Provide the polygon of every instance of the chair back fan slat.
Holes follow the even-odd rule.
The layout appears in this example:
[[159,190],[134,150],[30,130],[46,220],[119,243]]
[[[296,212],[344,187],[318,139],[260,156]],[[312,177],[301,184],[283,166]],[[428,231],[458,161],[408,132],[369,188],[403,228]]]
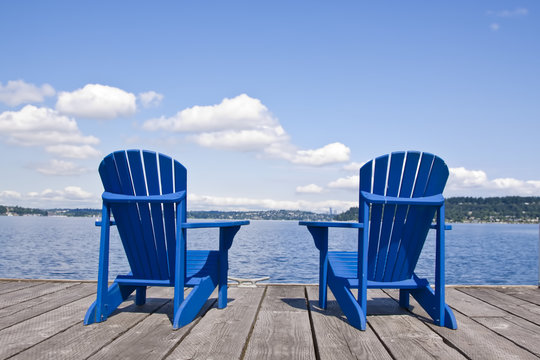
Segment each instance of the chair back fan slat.
[[[390,205],[372,204],[369,228],[368,263],[368,279],[374,281],[398,281],[407,279],[411,277],[417,262],[435,212],[433,208],[403,205]],[[365,164],[360,170],[360,190],[386,196],[407,198],[428,196],[442,193],[448,174],[448,169],[441,159],[431,154],[410,151],[410,152],[397,152],[377,158]],[[361,222],[363,209],[361,205],[359,211]]]
[[[165,233],[167,253],[168,257],[167,261],[169,268],[169,273],[171,277],[171,280],[174,280],[176,244],[175,238],[176,232],[175,209],[175,205],[171,204],[163,204],[163,212],[164,216],[163,220]],[[161,186],[162,194],[165,194],[174,192],[173,179],[173,159],[163,154],[159,154],[159,163]]]
[[[396,207],[394,221],[387,258],[385,271],[381,281],[392,281],[393,271],[395,266],[396,258],[401,244],[402,234],[409,208],[408,206],[401,205]],[[420,152],[407,152],[402,176],[401,177],[401,185],[398,197],[406,198],[410,198],[411,196],[418,167]]]
[[[174,205],[169,204],[165,205],[157,204],[139,203],[135,204],[111,204],[111,210],[117,222],[117,227],[133,274],[136,278],[145,279],[170,279],[174,269],[175,229],[175,218]],[[173,193],[173,162],[171,158],[149,151],[129,150],[115,152],[104,159],[100,165],[99,172],[102,179],[105,191],[121,194],[143,196]]]
[[[163,220],[162,204],[150,204],[150,208],[152,220],[153,231],[155,239],[157,257],[159,260],[168,259],[167,254],[166,241]],[[146,176],[147,186],[149,195],[161,195],[161,191],[159,177],[159,171],[156,154],[146,150],[142,153],[144,161],[144,168]],[[158,265],[161,279],[169,279],[168,261],[159,261]]]
[[[377,281],[381,281],[385,273],[387,258],[392,231],[395,225],[396,225],[395,220],[396,205],[385,205],[383,208],[383,216],[381,224],[381,229],[378,248],[379,248],[376,266],[375,268],[374,277]],[[402,174],[404,157],[405,153],[401,152],[399,153],[393,153],[390,162],[387,180],[386,196],[398,197],[400,185]]]
[[[369,237],[368,258],[373,260],[368,263],[368,278],[372,278],[375,276],[375,272],[377,261],[377,257],[379,249],[379,240],[380,236],[383,210],[383,205],[377,204],[373,204],[371,207],[371,215],[369,231]],[[375,159],[374,166],[372,193],[379,195],[385,195],[388,164],[388,156],[382,156]]]

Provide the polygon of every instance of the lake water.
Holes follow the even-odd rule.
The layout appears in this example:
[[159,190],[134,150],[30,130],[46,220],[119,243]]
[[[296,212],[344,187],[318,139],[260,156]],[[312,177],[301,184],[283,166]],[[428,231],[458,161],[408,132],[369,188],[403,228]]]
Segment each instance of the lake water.
[[[10,217],[0,216],[0,278],[55,279],[97,279],[99,243],[99,228],[94,226],[94,219],[87,218],[39,217]],[[446,270],[447,284],[525,284],[536,285],[538,281],[538,247],[539,225],[489,224],[453,224],[453,230],[446,232]],[[230,276],[251,278],[270,276],[273,283],[317,283],[318,255],[309,232],[295,221],[251,221],[251,225],[242,227],[236,236],[230,252]],[[193,229],[188,232],[188,247],[201,249],[216,248],[218,231],[214,229]],[[117,273],[124,273],[129,270],[117,232],[113,230],[111,234],[111,247],[110,266],[111,280]],[[356,231],[348,229],[330,229],[330,249],[354,249],[357,239]],[[431,231],[417,267],[417,274],[426,276],[432,281],[435,235]]]

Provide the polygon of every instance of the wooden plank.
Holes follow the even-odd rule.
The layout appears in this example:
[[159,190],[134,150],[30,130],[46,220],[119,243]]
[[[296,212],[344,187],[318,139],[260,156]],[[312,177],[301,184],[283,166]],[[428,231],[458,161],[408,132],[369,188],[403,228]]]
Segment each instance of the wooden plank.
[[495,289],[485,287],[483,288],[466,287],[459,290],[463,292],[497,307],[517,316],[528,320],[540,326],[540,307],[532,303],[495,290]]
[[[173,301],[169,301],[161,308],[156,312],[151,314],[145,318],[112,342],[102,348],[89,359],[117,359],[121,358],[130,359],[161,359],[169,353],[177,344],[198,322],[199,317],[189,324],[177,330],[172,329],[174,306]],[[204,315],[216,302],[217,298],[217,291],[215,291],[207,301],[201,310],[200,314]]]
[[473,319],[493,331],[535,354],[540,357],[540,326],[536,325],[516,316],[509,315],[503,318],[497,317],[476,317]]
[[268,286],[245,354],[244,359],[315,359],[315,352],[306,302],[305,291],[303,286]]
[[7,307],[0,309],[0,330],[31,318],[61,307],[72,302],[96,293],[96,283],[83,283],[62,290],[57,292],[47,294]]
[[228,292],[230,302],[225,309],[212,308],[206,314],[166,359],[239,359],[241,355],[254,321],[264,292],[264,288],[239,288],[231,287]]
[[[13,359],[56,359],[60,358],[71,359],[84,359],[97,352],[118,337],[127,332],[134,326],[150,316],[157,310],[167,303],[172,303],[172,288],[153,287],[148,289],[146,304],[139,306],[135,305],[133,296],[119,306],[118,310],[111,315],[105,322],[83,326],[82,320],[71,327],[16,355]],[[144,337],[151,339],[155,336],[155,329],[146,329]],[[171,321],[167,319],[169,324],[164,324],[163,328],[167,327],[172,330]],[[132,347],[136,347],[139,339],[133,338]],[[164,318],[168,316],[163,313]]]
[[22,289],[39,285],[42,282],[38,281],[7,281],[7,282],[0,284],[0,294],[3,294],[15,291]]
[[14,355],[38,343],[47,339],[79,322],[82,323],[85,312],[96,296],[91,295],[61,307],[6,328],[0,331],[0,337],[2,343],[0,347],[0,360]]
[[77,283],[73,282],[58,282],[56,283],[44,282],[35,286],[23,288],[16,291],[9,292],[9,293],[0,294],[0,309],[35,298],[46,294],[55,292],[72,286],[77,285]]
[[[314,286],[306,286],[313,325],[313,330],[315,335],[319,357],[321,360],[340,359],[364,359],[368,358],[377,359],[391,359],[391,357],[370,326],[367,327],[366,331],[361,331],[349,325],[334,297],[332,293],[328,291],[328,299],[326,311],[318,307],[318,287]],[[368,304],[374,301],[373,293],[371,289],[368,292]],[[372,318],[368,315],[368,322]],[[388,295],[384,297],[388,300]]]
[[[447,345],[441,337],[435,333],[418,318],[400,307],[396,301],[392,299],[382,290],[372,289],[368,294],[368,311],[371,308],[377,315],[368,316],[368,323],[378,337],[385,345],[394,358],[399,359],[405,358],[416,359],[430,359],[434,358],[455,359],[464,359],[465,357],[452,347]],[[384,305],[389,308],[385,315]],[[401,315],[389,315],[397,313]],[[382,301],[382,304],[375,304]]]
[[[412,312],[422,318],[428,326],[448,343],[458,350],[468,358],[477,359],[539,359],[528,351],[523,349],[512,342],[490,330],[474,320],[461,313],[462,309],[465,312],[482,314],[483,312],[490,313],[507,314],[501,310],[496,308],[488,304],[472,297],[453,288],[447,288],[447,302],[455,310],[454,314],[456,318],[458,326],[458,330],[452,330],[447,328],[434,325],[427,314],[415,300],[411,297],[410,303]],[[386,290],[394,299],[398,299],[398,292],[394,290]],[[498,315],[477,316],[484,317],[496,316]],[[487,311],[483,311],[482,307],[487,307]]]
[[496,290],[504,293],[538,305],[540,305],[540,288],[535,286],[511,287],[507,287],[504,286],[500,287],[495,287]]
[[446,303],[451,305],[451,307],[456,309],[468,317],[480,316],[485,317],[495,316],[502,317],[506,315],[506,312],[498,308],[462,292],[455,288],[447,288],[445,292],[446,294]]

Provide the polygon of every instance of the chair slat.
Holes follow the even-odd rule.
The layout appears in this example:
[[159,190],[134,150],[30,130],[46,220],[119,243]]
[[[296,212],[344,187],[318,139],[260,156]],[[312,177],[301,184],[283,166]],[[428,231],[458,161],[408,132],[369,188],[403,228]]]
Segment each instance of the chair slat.
[[[159,266],[160,260],[157,256],[156,246],[152,224],[149,204],[143,203],[136,204],[137,205],[141,227],[141,233],[148,262],[149,273],[146,275],[150,278],[157,279],[165,279],[161,276]],[[138,150],[128,150],[127,153],[135,195],[144,196],[148,195],[144,173],[141,152]]]
[[[372,204],[371,209],[371,218],[369,230],[369,237],[368,258],[375,260],[368,263],[368,279],[374,278],[375,274],[378,253],[379,251],[379,242],[380,236],[383,205],[376,204]],[[373,182],[373,193],[380,195],[385,195],[389,155],[385,155],[375,159]]]
[[[388,252],[386,270],[382,281],[393,281],[393,275],[398,252],[401,242],[405,222],[409,208],[409,206],[397,206],[394,219],[394,223],[392,231],[392,236]],[[404,198],[410,198],[411,196],[416,176],[420,154],[421,153],[412,151],[407,152],[401,183],[401,187],[398,196]]]
[[[159,261],[159,266],[161,279],[169,279],[168,258],[165,242],[165,235],[163,221],[163,213],[161,204],[151,204],[150,207],[157,254]],[[143,151],[143,155],[148,191],[149,195],[160,195],[159,170],[157,163],[157,158],[155,152]]]
[[[379,242],[379,248],[376,267],[373,279],[379,281],[383,279],[386,269],[387,256],[388,254],[390,239],[392,232],[394,221],[396,206],[394,205],[385,205],[383,208],[383,217]],[[404,152],[396,152],[391,154],[390,161],[390,165],[388,177],[386,193],[385,195],[395,197],[398,195],[403,171],[403,165],[405,154]]]
[[[148,260],[145,249],[142,225],[140,221],[139,209],[136,204],[125,204],[117,207],[117,213],[124,211],[127,215],[127,222],[121,222],[117,226],[118,230],[122,229],[126,233],[124,241],[128,243],[134,253],[136,253],[139,261],[132,270],[134,275],[141,278],[146,278],[150,272],[150,268],[148,264]],[[129,167],[126,151],[114,152],[114,157],[121,190],[120,194],[131,195],[135,195],[133,187],[133,181]]]
[[[175,271],[176,232],[175,209],[173,204],[164,204],[163,209],[165,232],[167,250],[168,256],[169,273],[173,278]],[[173,180],[173,160],[169,157],[159,153],[159,160],[158,160],[160,172],[161,188],[162,194],[174,192],[172,178]]]
[[[425,237],[418,236],[418,230],[426,221],[426,214],[423,207],[416,206],[410,207],[408,212],[404,230],[404,234],[398,254],[393,276],[397,280],[404,280],[412,276],[412,270],[416,265],[412,260],[419,257],[414,252],[420,252],[425,241]],[[435,156],[428,153],[422,153],[415,183],[412,197],[421,197],[425,196],[425,191],[431,172],[431,170]]]

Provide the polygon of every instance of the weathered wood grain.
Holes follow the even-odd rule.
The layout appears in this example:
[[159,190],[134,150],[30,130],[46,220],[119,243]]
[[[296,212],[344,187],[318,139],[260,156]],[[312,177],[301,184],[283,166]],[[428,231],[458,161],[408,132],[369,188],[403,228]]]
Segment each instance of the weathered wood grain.
[[224,309],[211,308],[206,314],[181,342],[166,359],[239,359],[243,350],[254,321],[264,292],[264,288],[237,288],[233,287],[228,290],[230,300],[228,306]]
[[273,286],[268,287],[259,312],[256,321],[244,358],[245,359],[315,359],[315,352],[305,294],[304,286]]
[[[327,360],[334,359],[338,360],[357,359],[391,359],[391,357],[370,326],[367,327],[366,331],[361,331],[349,325],[334,297],[330,291],[328,294],[328,299],[326,311],[318,307],[318,287],[314,286],[307,286],[307,292],[313,324],[313,330],[315,334],[319,356],[320,360]],[[368,292],[368,303],[379,302],[376,298],[378,294],[374,294],[370,289]],[[368,324],[371,318],[368,314]],[[388,295],[384,295],[385,299],[388,299]]]
[[88,296],[78,300],[67,304],[51,311],[46,312],[40,315],[29,319],[6,328],[0,331],[0,359],[5,359],[41,342],[70,327],[78,322],[82,323],[85,312],[94,299],[94,296]]
[[497,290],[504,293],[538,305],[540,305],[540,288],[535,286],[531,286],[515,287],[516,286],[508,287],[502,286],[494,288]]
[[[421,317],[425,318],[425,322],[432,330],[443,338],[450,344],[466,356],[473,359],[538,359],[535,355],[489,329],[474,320],[474,317],[498,317],[503,318],[507,313],[482,301],[453,288],[447,288],[447,301],[454,310],[458,326],[458,330],[454,330],[434,325],[420,305],[411,297],[411,311]],[[398,299],[398,291],[386,290],[393,298]],[[464,314],[472,314],[473,319]]]
[[230,302],[226,309],[216,309],[214,295],[206,305],[211,308],[201,317],[178,331],[172,330],[172,288],[148,288],[148,302],[141,308],[128,299],[106,322],[85,326],[81,323],[89,304],[95,300],[96,283],[26,281],[0,280],[0,297],[6,306],[0,308],[0,358],[29,359],[85,359],[89,358],[180,359],[298,358],[302,359],[425,358],[516,359],[538,359],[540,355],[540,326],[537,322],[540,311],[540,290],[530,287],[467,287],[447,288],[447,303],[454,309],[458,324],[458,331],[434,326],[421,307],[411,297],[412,313],[399,307],[396,300],[399,294],[393,290],[368,290],[368,326],[366,332],[359,331],[349,325],[330,292],[327,310],[318,309],[318,286],[280,286],[270,285],[254,289],[231,287],[229,291]]
[[0,284],[0,294],[4,294],[22,289],[40,285],[43,282],[37,281],[18,281],[14,280],[16,281],[7,281]]
[[500,292],[492,288],[487,288],[467,287],[459,290],[465,293],[497,307],[507,312],[523,318],[540,326],[540,307],[528,301],[523,300],[514,296]]
[[[176,345],[197,323],[198,319],[183,327],[177,330],[172,329],[173,310],[173,302],[169,301],[157,311],[147,316],[130,329],[104,347],[89,359],[117,359],[121,358],[132,359],[163,359]],[[214,292],[203,308],[200,313],[204,315],[207,310],[214,305],[217,299],[217,291]],[[168,299],[172,299],[173,288],[167,288],[169,291]]]
[[[122,303],[116,312],[109,317],[107,321],[86,326],[80,321],[69,328],[18,354],[13,359],[26,359],[30,360],[47,359],[84,359],[100,350],[123,334],[131,330],[139,323],[165,304],[172,302],[172,288],[153,287],[148,289],[147,294],[148,298],[146,304],[142,306],[135,305],[133,297]],[[154,332],[149,330],[144,336],[148,339],[152,339]],[[134,338],[132,347],[141,346]],[[153,342],[157,344],[159,339],[154,339]],[[169,328],[173,327],[169,320]],[[160,328],[165,329],[166,323]]]
[[73,282],[45,283],[46,282],[33,286],[29,287],[25,287],[11,292],[0,294],[0,309],[19,303],[47,294],[56,292],[78,284]]
[[0,330],[47,312],[61,307],[72,302],[96,293],[96,284],[85,283],[68,287],[58,291],[39,296],[29,300],[11,305],[0,310]]

